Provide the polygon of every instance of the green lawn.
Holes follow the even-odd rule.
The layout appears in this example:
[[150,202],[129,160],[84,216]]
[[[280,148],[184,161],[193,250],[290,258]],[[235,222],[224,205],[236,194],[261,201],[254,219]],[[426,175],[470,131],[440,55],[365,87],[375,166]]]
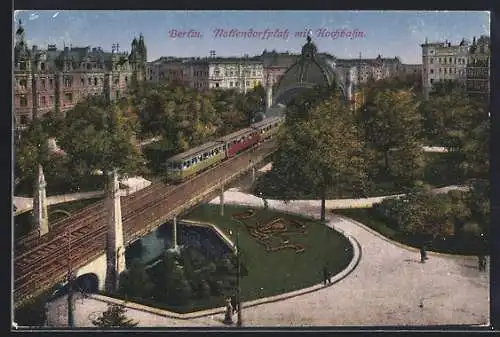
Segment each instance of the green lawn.
[[[67,216],[61,212],[52,213],[56,210],[63,210],[72,213],[100,200],[103,198],[93,198],[89,199],[80,200],[64,203],[48,206],[49,220],[49,225],[55,222],[61,218]],[[27,211],[27,212],[14,216],[15,233],[15,237],[23,236],[29,233],[32,229],[32,211]]]
[[[298,221],[296,222],[307,224],[307,234],[291,236],[289,241],[302,245],[306,250],[300,254],[291,249],[286,249],[275,252],[267,252],[264,247],[251,237],[245,227],[233,220],[230,215],[248,210],[248,207],[233,206],[225,205],[225,216],[219,216],[219,207],[214,205],[201,205],[188,214],[183,218],[213,223],[222,230],[235,242],[236,238],[236,229],[239,228],[240,234],[240,243],[242,258],[248,270],[248,275],[241,280],[242,300],[248,301],[304,288],[322,282],[322,269],[326,263],[332,274],[336,274],[345,269],[352,259],[353,253],[352,246],[346,238],[317,221],[297,216],[284,214],[257,208],[255,215],[251,218],[243,221],[250,225],[265,224],[278,217]],[[231,229],[232,235],[228,234]]]
[[[390,239],[415,248],[420,248],[420,243],[418,238],[405,234],[389,227],[385,221],[370,208],[366,209],[351,209],[335,210],[335,213],[351,218],[367,226]],[[455,236],[449,237],[445,240],[436,240],[429,244],[428,249],[436,252],[449,254],[472,255],[476,255],[479,253],[488,254],[488,244],[480,240],[476,237],[459,231]]]

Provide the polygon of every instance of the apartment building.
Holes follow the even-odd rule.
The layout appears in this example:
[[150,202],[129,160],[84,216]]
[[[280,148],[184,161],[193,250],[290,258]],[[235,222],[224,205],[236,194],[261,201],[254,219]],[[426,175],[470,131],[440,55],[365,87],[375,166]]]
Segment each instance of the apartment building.
[[469,46],[469,42],[464,39],[461,42],[455,45],[448,41],[442,42],[434,42],[430,43],[426,40],[424,44],[421,45],[422,49],[422,84],[424,96],[427,97],[431,91],[433,84],[439,81],[457,81],[465,85],[466,81],[466,71],[468,60]]
[[90,95],[99,95],[104,94],[110,101],[118,98],[125,92],[133,80],[142,81],[146,75],[145,69],[146,49],[143,36],[132,41],[131,52],[118,52],[119,45],[113,45],[111,52],[104,52],[101,48],[79,47],[65,46],[63,50],[57,49],[56,45],[48,45],[47,50],[42,50],[35,46],[30,49],[27,44],[25,31],[20,21],[15,36],[14,57],[13,96],[14,115],[16,126],[21,127],[27,125],[33,119],[41,117],[51,111],[62,113],[70,109],[81,100]]
[[479,95],[488,98],[490,94],[490,61],[491,57],[490,38],[486,36],[481,36],[478,40],[474,37],[471,46],[470,45],[466,73],[466,79],[467,83],[466,88],[469,95]]

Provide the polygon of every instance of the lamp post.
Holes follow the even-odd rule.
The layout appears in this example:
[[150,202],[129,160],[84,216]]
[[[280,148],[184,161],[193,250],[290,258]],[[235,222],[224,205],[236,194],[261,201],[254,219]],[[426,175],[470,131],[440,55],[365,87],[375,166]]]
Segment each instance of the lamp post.
[[241,312],[242,306],[241,307],[240,288],[240,257],[239,236],[239,227],[237,227],[236,237],[237,261],[237,303],[238,307],[237,316],[237,326],[241,328],[242,322],[242,316]]
[[73,272],[71,266],[71,235],[70,230],[67,231],[68,237],[68,273],[67,277],[68,285],[67,308],[68,312],[67,314],[68,318],[68,326],[70,327],[74,327],[74,311],[73,304],[74,306],[73,295]]

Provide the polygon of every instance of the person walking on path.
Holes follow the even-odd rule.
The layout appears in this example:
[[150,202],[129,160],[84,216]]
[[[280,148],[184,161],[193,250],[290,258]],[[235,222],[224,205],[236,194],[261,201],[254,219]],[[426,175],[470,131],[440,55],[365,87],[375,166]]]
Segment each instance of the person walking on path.
[[328,270],[326,266],[324,266],[323,271],[323,282],[325,286],[326,286],[328,278],[329,278],[329,275]]
[[478,267],[479,271],[485,271],[486,269],[486,260],[485,256],[481,254],[481,255],[478,256]]
[[425,263],[425,260],[427,260],[427,255],[426,248],[424,244],[422,244],[420,249],[420,253],[421,263]]

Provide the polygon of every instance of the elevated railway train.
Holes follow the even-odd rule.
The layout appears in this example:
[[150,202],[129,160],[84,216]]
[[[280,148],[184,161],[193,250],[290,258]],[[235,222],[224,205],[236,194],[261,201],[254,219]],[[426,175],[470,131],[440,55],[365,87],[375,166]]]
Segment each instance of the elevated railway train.
[[172,182],[182,182],[212,166],[217,164],[267,140],[272,137],[277,133],[279,127],[284,121],[284,117],[273,117],[253,124],[246,128],[201,145],[169,158],[166,162],[167,179]]

